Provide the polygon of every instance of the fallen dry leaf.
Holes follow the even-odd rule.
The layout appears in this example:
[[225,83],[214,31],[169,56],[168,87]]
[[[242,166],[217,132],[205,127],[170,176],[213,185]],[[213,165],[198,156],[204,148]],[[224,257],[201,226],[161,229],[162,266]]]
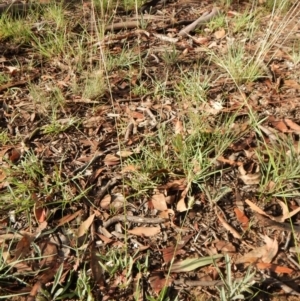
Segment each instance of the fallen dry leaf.
[[271,217],[267,214],[260,208],[251,201],[247,199],[245,201],[252,210],[260,214],[265,216],[269,217]]
[[132,165],[128,165],[124,167],[121,172],[124,173],[128,173],[137,171],[138,169],[136,166]]
[[126,158],[132,155],[133,153],[132,151],[122,150],[123,151],[118,151],[117,154],[119,156],[122,158]]
[[287,219],[298,213],[300,211],[300,207],[297,208],[291,212],[290,213],[285,203],[279,200],[277,200],[281,207],[282,207],[283,215],[275,217],[267,214],[261,209],[259,207],[249,200],[245,200],[245,201],[249,206],[252,210],[260,214],[268,217],[272,220],[279,222],[283,222]]
[[141,236],[149,237],[154,236],[160,233],[161,230],[160,227],[137,227],[127,231],[129,232],[129,233],[134,235]]
[[107,195],[106,194],[100,202],[100,207],[103,209],[108,209],[110,206],[111,200],[111,196],[112,195],[108,194]]
[[57,248],[56,244],[49,242],[42,242],[40,245],[40,249],[42,253],[42,259],[39,264],[40,268],[42,269],[47,267],[51,267],[55,265],[57,258]]
[[272,126],[278,130],[283,133],[287,133],[289,130],[285,122],[282,120],[277,121],[274,116],[270,116],[268,119],[268,120],[272,125]]
[[278,274],[284,273],[286,274],[290,274],[294,272],[294,270],[290,268],[284,266],[280,266],[276,264],[272,264],[268,263],[259,262],[254,265],[259,269],[264,270],[264,269],[268,269]]
[[296,80],[284,80],[284,86],[286,86],[291,88],[298,89],[299,91],[300,87],[300,86]]
[[238,208],[236,208],[238,207],[234,208],[234,210],[237,220],[240,222],[241,226],[244,230],[248,228],[249,226],[249,220],[247,216]]
[[217,38],[215,39],[220,39],[224,37],[226,33],[224,28],[223,28],[219,30],[214,33],[214,36]]
[[6,177],[6,172],[5,174],[4,170],[0,169],[0,182],[1,184],[2,180],[3,182]]
[[158,189],[168,189],[177,190],[181,191],[179,190],[183,190],[185,189],[187,185],[186,184],[186,179],[183,178],[178,180],[173,180],[173,181],[166,183],[168,184],[158,186]]
[[120,158],[110,154],[108,154],[104,159],[104,161],[105,165],[110,166],[118,165],[120,162]]
[[161,249],[160,252],[161,250],[163,254],[163,258],[165,263],[169,263],[173,258],[175,256],[182,252],[181,251],[181,250],[193,236],[193,234],[183,237],[179,242],[178,242],[176,246],[173,246]]
[[79,210],[75,212],[75,213],[67,215],[61,218],[58,222],[57,227],[59,227],[67,223],[68,223],[74,219],[81,214],[82,214],[83,210]]
[[296,214],[300,211],[300,207],[297,208],[290,212],[288,207],[285,203],[280,200],[277,200],[282,209],[282,215],[278,217],[271,218],[279,222],[284,222],[285,220],[290,218]]
[[169,218],[173,219],[175,215],[175,213],[173,209],[168,209],[159,213],[159,217],[166,219],[170,219]]
[[246,254],[237,259],[237,263],[254,263],[259,262],[270,263],[276,255],[278,251],[278,243],[276,239],[272,240],[268,236],[264,236],[264,241],[265,239],[266,244],[260,247],[258,247],[252,250]]
[[154,208],[160,211],[164,211],[168,209],[167,207],[166,200],[164,194],[156,194],[152,196],[151,201]]
[[177,248],[173,246],[172,246],[173,247],[168,247],[161,250],[162,252],[164,262],[167,263],[171,262],[173,258],[177,255],[184,255],[186,252],[180,248],[175,249]]
[[225,241],[220,241],[222,240],[218,241],[214,244],[216,249],[221,252],[224,253],[234,253],[236,252],[236,248],[231,242]]
[[31,235],[26,234],[24,233],[22,238],[21,238],[17,244],[15,251],[15,259],[17,260],[25,257],[28,252],[29,252],[31,243],[34,239],[35,238]]
[[224,228],[230,232],[234,237],[238,239],[242,239],[241,235],[231,226],[225,221],[223,217],[216,212],[216,214],[222,224]]
[[149,282],[152,289],[152,290],[158,294],[163,288],[168,286],[172,283],[172,279],[170,278],[166,279],[163,274],[164,273],[158,272],[154,272],[150,275],[149,280]]
[[96,214],[93,214],[89,216],[85,221],[81,223],[80,227],[78,229],[77,233],[77,237],[80,237],[87,233],[87,232],[89,228],[93,222],[95,215]]
[[292,130],[296,133],[300,133],[300,126],[292,121],[292,120],[285,118],[284,121],[290,128]]
[[184,130],[183,132],[183,126],[182,122],[178,119],[177,118],[174,128],[175,135],[179,134],[183,134]]
[[267,235],[263,236],[263,237],[266,244],[265,246],[266,250],[265,255],[261,257],[262,262],[267,263],[271,263],[273,259],[276,255],[278,251],[278,243],[276,239],[274,239],[274,240],[270,238]]
[[176,208],[179,212],[183,212],[188,210],[188,208],[185,203],[185,199],[187,194],[190,187],[190,183],[189,183],[182,192],[181,195],[181,197],[177,204]]
[[36,219],[38,223],[41,223],[45,221],[46,219],[47,213],[47,209],[43,206],[39,205],[41,204],[35,203],[34,206],[34,214]]
[[21,155],[21,151],[17,149],[13,148],[10,152],[9,156],[9,160],[13,163],[19,162],[17,161],[20,159]]

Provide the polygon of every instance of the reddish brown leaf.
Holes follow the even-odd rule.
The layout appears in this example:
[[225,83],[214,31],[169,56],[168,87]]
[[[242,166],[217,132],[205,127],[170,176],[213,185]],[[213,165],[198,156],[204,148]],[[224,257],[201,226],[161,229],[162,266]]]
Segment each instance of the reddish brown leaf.
[[169,263],[175,255],[186,253],[181,250],[193,236],[193,234],[186,236],[179,241],[176,246],[168,247],[161,250],[163,254],[163,258],[165,263]]
[[40,206],[37,204],[35,204],[34,207],[34,214],[36,219],[38,223],[41,223],[45,221],[46,219],[47,214],[45,213],[47,213],[47,209],[44,207]]
[[154,292],[158,294],[164,287],[169,286],[172,282],[171,278],[166,279],[163,275],[163,274],[158,272],[154,272],[149,278],[149,282],[151,287]]
[[300,133],[300,126],[292,121],[292,120],[285,118],[284,121],[290,128],[291,129],[295,132],[298,133]]
[[296,80],[284,80],[284,86],[286,86],[291,88],[298,89],[299,91],[300,87],[300,86]]
[[237,220],[239,221],[243,229],[247,229],[249,225],[249,220],[247,216],[238,208],[236,207],[234,210],[234,211],[236,215]]
[[185,250],[184,252],[181,248],[177,249],[173,246],[171,247],[169,247],[162,249],[162,253],[163,257],[165,263],[169,263],[175,256],[181,254],[185,254]]
[[21,157],[21,153],[20,150],[14,148],[14,150],[13,148],[10,152],[9,159],[12,163],[16,163],[20,158]]
[[290,274],[294,272],[294,270],[290,268],[284,266],[280,266],[275,264],[259,262],[255,264],[257,268],[262,270],[267,269],[268,269],[274,272],[279,274],[280,273]]
[[168,184],[158,186],[158,189],[170,189],[177,190],[181,191],[179,190],[183,190],[185,189],[187,185],[186,184],[186,179],[182,178],[182,179],[172,181],[167,183]]
[[273,117],[269,117],[269,121],[272,125],[275,128],[281,132],[285,133],[289,131],[289,130],[286,124],[283,120],[276,121],[274,117],[272,116]]
[[217,241],[215,244],[215,246],[217,250],[222,252],[223,253],[234,253],[236,252],[236,248],[235,247],[231,242],[225,241]]

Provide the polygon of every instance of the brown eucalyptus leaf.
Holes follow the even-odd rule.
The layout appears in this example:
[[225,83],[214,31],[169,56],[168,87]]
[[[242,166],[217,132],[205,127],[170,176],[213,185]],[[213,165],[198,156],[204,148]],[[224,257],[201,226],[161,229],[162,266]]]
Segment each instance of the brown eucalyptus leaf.
[[129,232],[129,233],[134,235],[141,236],[149,237],[154,236],[160,233],[161,231],[160,227],[137,227],[127,231]]
[[88,217],[85,221],[81,223],[80,227],[78,229],[77,233],[77,237],[80,237],[87,233],[87,232],[89,228],[93,222],[95,215],[96,214],[92,214],[92,215]]

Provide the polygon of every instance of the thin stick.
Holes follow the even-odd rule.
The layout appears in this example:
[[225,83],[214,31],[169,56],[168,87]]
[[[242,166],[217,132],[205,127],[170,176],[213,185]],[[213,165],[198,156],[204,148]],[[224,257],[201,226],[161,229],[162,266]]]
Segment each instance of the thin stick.
[[185,36],[187,35],[192,31],[199,26],[207,23],[214,17],[220,13],[220,10],[217,8],[213,8],[211,12],[212,13],[205,13],[200,17],[192,23],[181,30],[178,34],[178,36]]

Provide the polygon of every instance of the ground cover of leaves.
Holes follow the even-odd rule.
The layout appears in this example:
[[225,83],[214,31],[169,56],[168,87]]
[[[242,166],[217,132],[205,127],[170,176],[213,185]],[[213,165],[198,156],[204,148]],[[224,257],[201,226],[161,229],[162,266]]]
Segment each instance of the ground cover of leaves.
[[[300,170],[299,159],[300,112],[300,5],[295,1],[178,1],[139,2],[90,1],[59,4],[49,2],[33,7],[18,5],[13,12],[9,6],[0,16],[0,289],[0,298],[18,300],[234,300],[246,298],[253,300],[298,300],[300,294],[299,269]],[[187,27],[200,17],[200,22],[196,28]]]

